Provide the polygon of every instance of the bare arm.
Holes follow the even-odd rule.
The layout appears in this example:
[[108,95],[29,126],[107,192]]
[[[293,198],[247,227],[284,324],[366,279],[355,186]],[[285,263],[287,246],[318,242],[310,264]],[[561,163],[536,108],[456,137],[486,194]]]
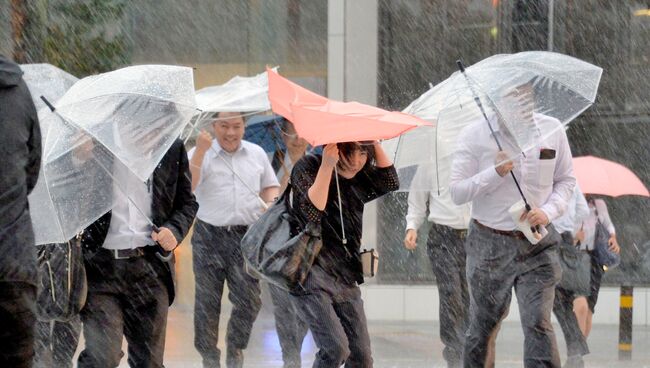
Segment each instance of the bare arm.
[[262,198],[265,203],[269,204],[275,201],[275,200],[279,195],[279,187],[275,186],[271,186],[273,187],[268,187],[263,189],[260,193],[260,197]]
[[194,192],[200,181],[201,175],[201,168],[203,163],[204,157],[206,153],[212,144],[212,137],[209,133],[205,131],[201,131],[197,139],[197,144],[193,155],[189,162],[190,170],[192,177],[192,186],[191,188]]
[[337,144],[328,144],[323,151],[322,161],[313,184],[308,190],[307,194],[309,199],[318,210],[323,211],[326,206],[328,198],[329,188],[334,168],[339,160]]
[[394,163],[390,160],[378,141],[375,141],[373,144],[375,150],[376,166],[380,168],[385,168],[390,166]]
[[205,153],[206,152],[201,152],[196,149],[191,159],[189,165],[192,178],[191,188],[194,192],[200,181],[201,173],[201,169]]

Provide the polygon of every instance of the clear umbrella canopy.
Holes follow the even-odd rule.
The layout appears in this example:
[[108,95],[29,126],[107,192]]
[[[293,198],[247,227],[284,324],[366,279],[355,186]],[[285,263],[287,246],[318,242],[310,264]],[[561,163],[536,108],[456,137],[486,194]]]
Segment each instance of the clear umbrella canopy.
[[172,143],[180,134],[183,128],[197,111],[194,93],[193,72],[191,68],[185,67],[161,65],[140,65],[125,68],[80,80],[54,105],[56,112],[64,119],[88,134],[112,153],[137,176],[142,180],[146,180]]
[[[554,134],[594,103],[602,72],[601,68],[572,57],[552,52],[534,51],[514,54],[495,55],[467,68],[464,73],[459,71],[432,88],[410,104],[404,111],[434,123],[434,127],[421,127],[393,140],[384,143],[384,147],[394,155],[394,162],[401,175],[402,190],[420,190],[443,189],[447,187],[456,140],[462,130],[473,124],[488,124],[494,133],[484,138],[500,145],[510,158],[526,153],[542,141]],[[433,168],[431,180],[421,181],[427,187],[414,186],[411,179],[420,164]]]
[[44,96],[52,102],[55,102],[63,96],[69,88],[77,82],[78,78],[50,64],[24,64],[19,66],[24,73],[23,77],[29,89],[35,104],[37,111],[47,106],[45,104],[39,96]]
[[112,193],[116,190],[122,190],[119,183],[114,181],[114,173],[119,171],[135,177],[143,183],[149,179],[158,163],[196,111],[194,96],[192,69],[183,67],[145,65],[131,67],[83,79],[76,84],[54,105],[55,111],[44,109],[38,113],[43,135],[43,155],[41,171],[37,185],[29,198],[37,244],[65,242],[112,208]]
[[188,125],[182,136],[186,141],[192,137],[197,135],[199,130],[204,128],[206,124],[213,120],[216,114],[220,112],[233,112],[242,113],[242,117],[256,114],[270,110],[271,106],[268,98],[268,72],[264,72],[251,77],[235,76],[227,82],[221,85],[212,86],[206,87],[196,91],[196,99],[199,112],[192,120],[192,124]]

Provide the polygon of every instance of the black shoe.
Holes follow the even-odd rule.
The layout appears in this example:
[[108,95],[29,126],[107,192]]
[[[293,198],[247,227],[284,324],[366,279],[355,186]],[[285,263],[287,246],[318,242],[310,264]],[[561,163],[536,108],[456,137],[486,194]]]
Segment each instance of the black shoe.
[[229,347],[227,350],[226,365],[227,368],[242,368],[244,360],[243,350],[241,349]]
[[581,355],[575,355],[567,358],[567,360],[563,366],[561,367],[564,368],[584,368],[584,363],[583,359]]

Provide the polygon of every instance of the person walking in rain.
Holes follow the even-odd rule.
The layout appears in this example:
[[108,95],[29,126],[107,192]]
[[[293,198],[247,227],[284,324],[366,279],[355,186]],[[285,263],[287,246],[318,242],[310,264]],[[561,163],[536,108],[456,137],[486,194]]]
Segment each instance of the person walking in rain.
[[[128,344],[128,362],[131,367],[163,367],[163,358],[168,307],[174,299],[173,261],[164,262],[159,257],[160,248],[171,252],[181,242],[188,232],[197,211],[198,205],[191,191],[191,180],[186,152],[182,141],[177,139],[168,150],[147,182],[142,182],[132,175],[125,166],[115,163],[113,167],[114,184],[112,209],[84,230],[81,242],[84,252],[88,289],[86,304],[81,313],[86,348],[79,354],[78,367],[85,368],[117,367],[123,355],[121,348],[124,335]],[[155,230],[145,216],[149,217],[159,227]]]
[[[555,286],[559,280],[561,272],[556,248],[560,236],[549,223],[562,215],[572,194],[575,183],[570,149],[565,132],[558,120],[533,112],[533,87],[531,82],[517,86],[502,97],[515,100],[521,110],[514,113],[521,119],[519,127],[529,129],[528,134],[538,134],[540,127],[553,127],[553,133],[530,149],[514,158],[498,148],[495,139],[499,139],[505,150],[517,151],[504,124],[494,116],[489,121],[479,120],[464,128],[458,138],[450,179],[451,198],[457,205],[472,202],[472,218],[466,243],[467,261],[467,274],[470,296],[470,315],[464,353],[464,367],[484,367],[489,341],[507,312],[514,287],[517,297],[525,339],[524,346],[524,367],[560,367],[560,359],[550,316],[553,305]],[[511,170],[519,180],[531,207],[519,220],[527,220],[531,227],[545,226],[548,232],[534,247],[522,232],[516,230],[517,225],[508,210],[520,200],[520,194],[510,176]]]
[[[558,284],[556,287],[553,311],[559,323],[563,333],[567,347],[567,361],[563,367],[568,368],[580,368],[584,367],[583,356],[589,353],[589,349],[587,344],[586,339],[581,330],[574,309],[574,300],[579,297],[585,297],[577,292],[565,289]],[[564,215],[554,221],[555,229],[561,234],[563,246],[568,247],[575,247],[574,237],[580,226],[589,213],[589,209],[583,194],[578,185],[576,185]],[[563,272],[562,277],[576,277],[574,273]],[[579,268],[576,272],[580,272]]]
[[0,367],[31,367],[34,351],[35,304],[37,289],[37,262],[35,241],[27,198],[35,186],[38,178],[41,160],[41,138],[38,117],[29,91],[22,77],[23,73],[18,65],[0,55],[0,147],[2,147],[3,159],[0,165],[0,246],[0,323]]
[[592,325],[592,319],[595,309],[601,284],[602,277],[605,272],[603,268],[598,262],[593,251],[595,245],[597,224],[599,222],[604,226],[609,235],[608,244],[609,249],[616,254],[620,253],[620,248],[617,241],[615,227],[609,215],[606,203],[603,199],[598,198],[588,195],[587,200],[589,210],[589,214],[584,220],[576,234],[576,240],[579,242],[581,250],[589,252],[591,261],[590,284],[590,294],[587,296],[580,296],[575,299],[574,304],[574,308],[578,321],[581,330],[586,339],[590,333]]
[[300,318],[308,324],[318,348],[313,367],[338,367],[344,364],[351,367],[372,367],[370,340],[359,285],[364,282],[360,251],[360,245],[364,204],[399,188],[398,176],[395,169],[378,142],[368,143],[351,142],[326,145],[322,155],[308,154],[297,162],[291,176],[293,200],[292,208],[298,222],[304,227],[309,222],[320,224],[322,231],[322,248],[303,284],[291,291],[291,297],[298,311]]
[[193,264],[196,286],[194,317],[195,347],[201,355],[204,368],[220,367],[220,351],[217,347],[221,305],[224,283],[228,281],[230,300],[233,306],[226,336],[226,366],[231,367],[242,367],[244,358],[243,350],[247,347],[254,322],[261,307],[259,282],[245,272],[240,242],[248,227],[261,215],[265,207],[261,200],[268,204],[272,203],[278,195],[279,184],[265,152],[261,147],[243,140],[245,125],[240,113],[222,112],[212,124],[216,140],[206,131],[201,132],[197,139],[197,146],[190,151],[192,176],[192,185],[200,205],[192,241],[193,247]]
[[[469,204],[459,205],[454,204],[447,188],[437,189],[432,187],[429,191],[421,190],[410,190],[408,197],[408,209],[406,217],[406,235],[404,241],[406,249],[413,250],[417,247],[417,230],[422,224],[426,216],[428,207],[428,220],[431,226],[427,240],[427,251],[437,283],[439,295],[440,338],[445,346],[443,355],[449,367],[461,367],[462,356],[469,304],[469,297],[466,278],[466,258],[464,246],[464,241],[470,218],[470,208]],[[424,189],[432,176],[428,166],[423,165],[418,168],[412,186]]]
[[[299,368],[301,364],[301,352],[302,344],[308,330],[307,324],[300,319],[295,308],[291,302],[289,292],[271,283],[268,283],[273,305],[276,329],[282,351],[283,360],[285,368]],[[287,186],[294,164],[305,155],[308,145],[307,141],[298,136],[292,123],[283,118],[280,125],[283,140],[287,151],[278,150],[274,152],[271,163],[281,186],[280,191],[283,192]]]

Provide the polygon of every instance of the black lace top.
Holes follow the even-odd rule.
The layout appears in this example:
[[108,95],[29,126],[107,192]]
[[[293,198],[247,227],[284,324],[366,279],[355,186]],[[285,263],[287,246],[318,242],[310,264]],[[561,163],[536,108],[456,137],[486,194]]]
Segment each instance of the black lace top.
[[348,244],[343,244],[336,180],[332,177],[325,211],[318,210],[309,199],[307,193],[314,182],[322,160],[322,156],[310,154],[303,157],[295,165],[292,171],[291,179],[293,194],[293,206],[294,214],[299,223],[303,225],[310,221],[321,224],[323,241],[323,246],[316,261],[324,270],[346,284],[363,283],[363,275],[360,257],[360,243],[362,231],[362,220],[364,204],[399,188],[398,176],[394,167],[379,168],[369,164],[364,167],[355,177],[348,179],[339,176],[339,182],[341,197],[341,206],[343,210],[343,223]]

